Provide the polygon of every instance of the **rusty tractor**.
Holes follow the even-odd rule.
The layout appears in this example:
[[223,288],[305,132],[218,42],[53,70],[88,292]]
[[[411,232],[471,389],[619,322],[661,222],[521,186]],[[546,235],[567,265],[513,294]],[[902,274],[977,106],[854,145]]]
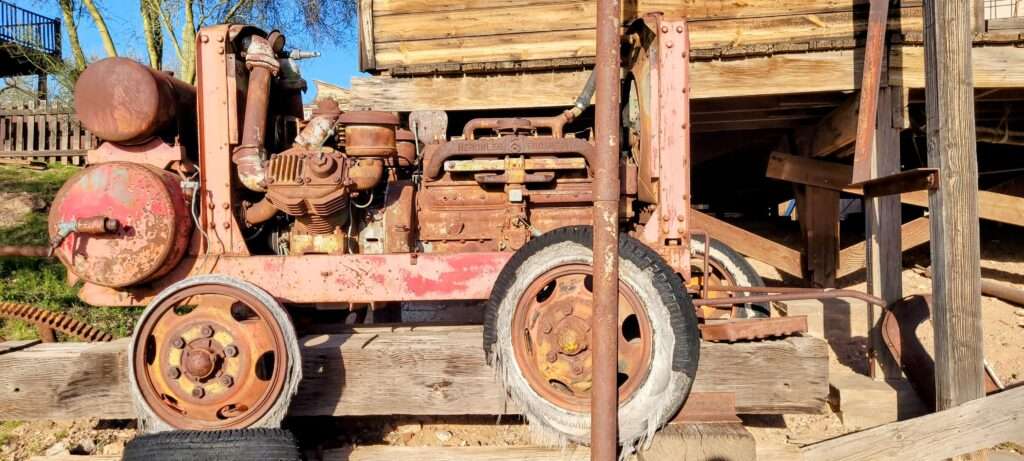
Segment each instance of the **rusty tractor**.
[[[689,392],[698,362],[698,315],[691,300],[705,285],[758,286],[760,280],[744,259],[714,240],[691,238],[686,23],[654,16],[632,25],[626,36],[629,52],[624,54],[623,147],[616,158],[598,159],[592,118],[585,118],[595,85],[592,77],[573,107],[551,116],[476,118],[451,131],[444,111],[426,111],[403,114],[366,110],[342,111],[334,101],[321,101],[304,117],[301,96],[305,86],[282,34],[242,25],[218,25],[198,32],[196,87],[128,59],[112,58],[92,64],[81,76],[74,93],[80,121],[105,142],[89,153],[89,166],[67,181],[53,203],[49,223],[52,251],[66,265],[71,279],[83,283],[79,296],[93,306],[146,306],[131,342],[130,379],[141,426],[149,431],[278,427],[302,376],[295,321],[324,310],[384,310],[398,302],[485,301],[484,349],[515,403],[533,423],[565,440],[587,443],[592,372],[594,178],[599,162],[617,162],[620,168],[618,341],[619,441],[627,444],[646,439],[679,411]],[[701,316],[766,316],[762,306],[749,303],[701,310]]]

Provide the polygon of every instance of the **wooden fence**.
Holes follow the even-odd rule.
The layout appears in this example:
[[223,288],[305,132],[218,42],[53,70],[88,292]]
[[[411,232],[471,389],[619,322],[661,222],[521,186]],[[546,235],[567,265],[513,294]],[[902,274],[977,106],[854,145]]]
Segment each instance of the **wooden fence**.
[[0,108],[0,158],[13,158],[79,165],[85,164],[87,150],[94,148],[98,142],[97,138],[86,130],[75,116],[71,107],[42,102],[29,102]]

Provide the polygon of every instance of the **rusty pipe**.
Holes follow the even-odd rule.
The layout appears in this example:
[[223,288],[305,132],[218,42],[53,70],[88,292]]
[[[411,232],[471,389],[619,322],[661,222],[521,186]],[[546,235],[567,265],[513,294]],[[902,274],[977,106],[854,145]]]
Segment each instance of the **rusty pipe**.
[[253,226],[264,222],[272,218],[278,212],[278,208],[271,204],[269,200],[265,198],[260,201],[253,204],[247,207],[244,212],[244,217],[245,223],[249,226]]
[[595,73],[596,91],[596,155],[593,163],[594,227],[593,251],[594,255],[592,342],[594,348],[591,402],[591,460],[615,461],[618,450],[618,392],[617,381],[619,325],[618,320],[618,298],[619,262],[618,231],[620,188],[619,168],[620,124],[620,35],[621,13],[619,0],[597,0],[596,61]]
[[884,307],[888,304],[884,299],[856,290],[832,289],[824,289],[789,287],[749,287],[727,286],[709,286],[708,292],[740,292],[763,293],[777,293],[772,294],[723,298],[699,299],[692,300],[695,307],[706,306],[722,306],[738,304],[771,302],[776,301],[817,300],[847,298],[858,299],[868,303]]
[[334,132],[334,127],[342,112],[337,102],[332,99],[321,99],[313,110],[311,119],[297,136],[294,141],[294,145],[308,149],[319,149]]
[[[494,156],[498,153],[506,153],[525,156],[542,155],[576,154],[584,157],[591,168],[595,168],[596,157],[594,146],[584,140],[576,138],[558,138],[523,136],[506,136],[498,138],[488,138],[476,140],[455,140],[441,144],[436,151],[429,156],[424,167],[424,177],[428,179],[436,179],[441,176],[444,162],[452,157],[461,156]],[[616,179],[616,188],[618,183]]]
[[271,77],[277,73],[279,66],[270,41],[265,38],[255,35],[250,38],[250,43],[246,50],[246,65],[250,72],[243,119],[243,130],[240,142],[232,154],[232,161],[236,164],[239,181],[248,189],[261,192],[266,191],[266,170],[263,163],[266,156],[264,144],[267,118]]

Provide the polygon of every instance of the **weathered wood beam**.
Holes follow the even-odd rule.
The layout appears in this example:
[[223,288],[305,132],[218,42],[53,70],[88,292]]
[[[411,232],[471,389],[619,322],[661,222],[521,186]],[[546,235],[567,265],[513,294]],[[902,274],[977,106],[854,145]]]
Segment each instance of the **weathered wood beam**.
[[[902,237],[901,233],[902,211],[899,197],[890,196],[864,198],[866,258],[865,259],[867,292],[892,303],[903,298],[902,277]],[[867,163],[865,167],[867,180],[899,173],[901,169],[900,136],[902,121],[897,119],[896,113],[902,114],[904,90],[897,87],[884,87],[879,89],[876,116],[877,121],[872,145],[867,158],[860,160]],[[896,379],[902,376],[899,365],[889,352],[878,328],[869,328],[871,377]],[[869,305],[869,326],[876,325],[884,313],[882,306]],[[842,250],[839,261],[839,274],[843,269]]]
[[[682,459],[704,461],[714,460],[753,461],[756,457],[755,441],[751,433],[739,423],[681,424],[672,423],[656,433],[649,448],[639,454],[625,458],[632,461],[666,461]],[[427,459],[437,461],[494,461],[517,460],[544,461],[582,461],[590,459],[590,449],[584,446],[552,447],[510,447],[488,446],[454,447],[413,447],[374,445],[368,446],[351,446],[325,451],[323,461],[382,461]]]
[[[929,241],[929,221],[927,217],[921,217],[903,224],[900,228],[900,253],[905,252]],[[841,278],[866,268],[867,248],[865,241],[849,246],[840,251],[840,266],[837,276]],[[893,254],[888,257],[897,257]],[[902,262],[902,257],[897,259]]]
[[852,175],[852,168],[848,165],[814,159],[778,152],[772,152],[769,157],[766,172],[766,177],[801,184],[842,191],[849,186]]
[[[514,75],[470,75],[455,77],[415,77],[411,78],[357,77],[352,78],[352,107],[392,111],[435,110],[471,110],[570,106],[586,82],[590,71],[562,71],[558,72],[533,72]],[[858,87],[855,68],[859,65],[859,53],[852,50],[797,54],[786,54],[738,60],[691,62],[691,97],[695,99],[837,91],[847,91]]]
[[[973,77],[971,0],[926,0],[924,6],[926,20],[924,54],[926,83],[928,166],[939,170],[938,188],[929,192],[929,209],[931,216],[931,260],[934,271],[932,282],[932,320],[934,331],[936,409],[945,410],[984,397],[984,361],[980,279],[980,243],[978,189],[978,166],[974,112],[974,88],[978,79]],[[971,455],[969,459],[984,459],[984,455]]]
[[1024,436],[1024,386],[968,402],[953,408],[924,416],[888,424],[809,445],[802,449],[805,461],[825,460],[834,461],[867,461],[938,460],[952,458],[969,452],[986,449],[1005,442],[1019,442]]
[[745,256],[756,259],[772,266],[782,271],[798,277],[802,274],[800,262],[800,252],[786,246],[770,240],[748,231],[695,210],[691,210],[691,227],[708,232],[711,237],[724,243]]
[[[556,3],[541,1],[523,5],[495,3],[493,7],[381,15],[372,18],[374,52],[381,68],[401,67],[407,69],[432,65],[535,60],[553,60],[594,56],[594,2],[585,0],[564,0]],[[752,17],[730,17],[690,22],[691,49],[698,56],[729,56],[762,50],[771,52],[808,51],[855,47],[854,36],[866,30],[866,18],[847,7],[845,11],[816,11],[806,14],[786,11],[776,15]],[[889,21],[888,29],[898,33],[921,32],[922,27],[920,7],[907,7]]]
[[826,288],[835,288],[839,262],[839,218],[840,192],[832,189],[805,185],[805,193],[797,196],[799,209],[798,216],[805,234],[805,259],[810,278],[805,278],[817,287]]
[[[1024,68],[1015,64],[1024,59],[1024,49],[1012,46],[987,46],[973,48],[971,53],[974,88],[1017,88],[1024,87]],[[923,47],[904,45],[891,48],[889,59],[889,85],[920,89],[925,87],[925,51]]]
[[[848,165],[811,159],[775,152],[770,155],[765,177],[834,190],[861,196],[864,192],[859,188],[848,187],[853,169]],[[991,191],[977,191],[978,215],[981,219],[1024,227],[1024,198]],[[929,204],[928,191],[917,191],[900,194],[901,204],[927,208]]]
[[811,157],[823,157],[841,151],[854,143],[856,135],[856,130],[860,104],[860,96],[858,92],[849,96],[842,104],[821,120],[818,124],[803,130],[798,141],[801,145],[801,150],[805,151]]
[[357,4],[359,23],[359,46],[360,50],[359,59],[360,70],[365,71],[376,69],[377,65],[376,55],[377,57],[374,35],[374,4],[373,0],[359,0]]
[[[512,414],[518,411],[508,402],[493,370],[484,363],[480,326],[418,327],[375,326],[359,327],[342,334],[318,335],[301,338],[304,378],[290,412],[297,416],[331,415],[335,416],[405,414],[411,415]],[[0,419],[22,420],[96,418],[110,419],[131,418],[135,415],[129,398],[127,374],[127,343],[123,340],[104,344],[68,343],[42,344],[0,356]],[[807,337],[795,337],[782,340],[733,344],[703,343],[694,392],[734,392],[739,413],[820,413],[828,395],[827,345],[823,340]]]

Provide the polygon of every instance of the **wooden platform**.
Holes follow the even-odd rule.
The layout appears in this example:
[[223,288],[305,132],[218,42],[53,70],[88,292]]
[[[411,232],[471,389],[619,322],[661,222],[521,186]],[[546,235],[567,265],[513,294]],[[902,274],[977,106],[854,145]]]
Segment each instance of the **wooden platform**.
[[[292,408],[292,415],[415,415],[514,414],[517,410],[507,401],[492,369],[485,364],[481,347],[482,339],[480,326],[406,327],[376,327],[301,338],[304,360],[304,380]],[[40,344],[0,355],[0,416],[13,420],[53,420],[83,418],[125,419],[134,417],[127,387],[127,342],[123,340],[105,344],[61,343]],[[829,393],[826,341],[811,337],[794,337],[781,340],[731,344],[702,343],[700,365],[694,392],[735,392],[738,414],[821,413]]]

